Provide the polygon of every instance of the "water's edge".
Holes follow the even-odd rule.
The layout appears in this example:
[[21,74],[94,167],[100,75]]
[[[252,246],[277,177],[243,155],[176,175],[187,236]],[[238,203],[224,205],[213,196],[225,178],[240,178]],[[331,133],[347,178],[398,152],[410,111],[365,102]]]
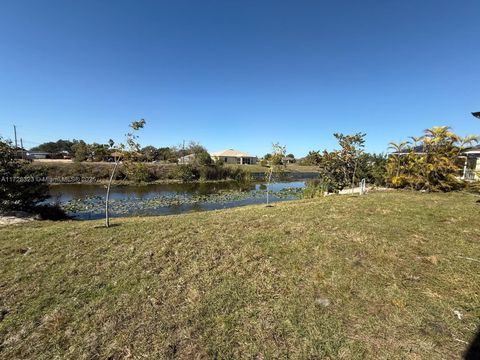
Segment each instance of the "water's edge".
[[[114,186],[111,191],[111,201],[110,205],[112,217],[162,215],[178,214],[189,212],[222,209],[254,204],[266,203],[267,188],[265,183],[259,182],[240,183],[234,182],[214,182],[212,183],[186,183],[152,184],[139,186],[131,185]],[[99,219],[104,216],[105,186],[98,184],[65,184],[50,187],[50,203],[57,203],[73,218],[86,220],[93,219]],[[269,201],[273,202],[293,200],[300,198],[306,181],[285,181],[270,184]]]

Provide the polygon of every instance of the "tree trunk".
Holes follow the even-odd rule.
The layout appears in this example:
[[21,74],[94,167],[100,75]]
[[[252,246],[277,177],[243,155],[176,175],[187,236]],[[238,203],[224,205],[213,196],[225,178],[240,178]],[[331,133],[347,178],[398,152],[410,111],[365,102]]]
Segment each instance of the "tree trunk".
[[270,170],[267,182],[267,197],[266,201],[267,203],[267,207],[269,204],[269,191],[272,175],[273,171],[273,167],[271,167]]
[[355,179],[357,166],[358,162],[356,160],[353,173],[351,186],[352,190],[352,194],[353,192],[353,191],[355,183]]
[[115,164],[110,177],[107,187],[106,197],[105,206],[105,225],[108,229],[109,225],[109,202],[110,190],[113,179],[119,163],[119,159],[115,161]]

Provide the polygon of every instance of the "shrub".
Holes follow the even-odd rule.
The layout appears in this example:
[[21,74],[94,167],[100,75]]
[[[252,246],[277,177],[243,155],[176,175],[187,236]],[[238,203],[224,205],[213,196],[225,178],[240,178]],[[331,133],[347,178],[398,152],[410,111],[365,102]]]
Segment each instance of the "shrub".
[[237,167],[226,167],[222,165],[215,164],[202,166],[193,164],[183,164],[177,166],[170,174],[170,178],[181,180],[185,182],[199,180],[206,181],[221,180],[225,180],[248,181],[250,178],[250,174],[242,169]]
[[461,170],[463,162],[460,157],[463,147],[466,143],[476,141],[476,137],[472,137],[462,138],[451,131],[449,127],[443,126],[425,130],[424,135],[418,138],[412,137],[416,143],[412,146],[406,147],[409,143],[405,142],[399,144],[391,143],[391,147],[396,151],[389,158],[387,164],[387,180],[389,185],[396,188],[410,188],[415,190],[438,191],[450,191],[462,189],[466,184],[459,179],[458,175]]
[[475,181],[473,182],[468,182],[466,185],[465,190],[472,193],[480,195],[480,181]]
[[176,167],[171,173],[172,178],[181,180],[184,182],[198,180],[200,175],[198,170],[194,165],[188,164],[181,164]]
[[315,179],[307,181],[306,186],[303,190],[303,198],[315,198],[324,196],[324,194],[331,191],[329,184],[328,184],[324,181],[320,179]]
[[210,155],[207,151],[201,151],[195,154],[195,159],[198,165],[212,165],[213,163],[213,161]]
[[358,161],[357,180],[365,179],[368,184],[372,184],[378,186],[385,186],[386,184],[387,173],[386,170],[387,159],[385,155],[381,154],[371,154],[365,153],[359,157]]
[[122,171],[126,176],[127,179],[137,183],[144,182],[151,180],[150,175],[148,168],[145,163],[133,162],[127,162],[123,164]]
[[346,135],[339,133],[334,134],[341,148],[330,152],[326,151],[318,158],[318,162],[320,171],[320,175],[323,180],[332,190],[337,191],[356,184],[356,182],[359,178],[358,174],[360,159],[364,155],[363,151],[365,140],[364,141],[365,134],[361,133],[357,133],[352,135]]
[[40,179],[47,176],[45,170],[41,168],[32,168],[29,163],[16,158],[16,152],[11,143],[0,138],[0,211],[18,210],[31,211],[37,204],[47,199],[49,195],[48,192],[48,187],[46,183]]
[[306,166],[317,165],[320,163],[321,155],[319,151],[310,151],[305,157],[300,160],[298,164],[302,166]]

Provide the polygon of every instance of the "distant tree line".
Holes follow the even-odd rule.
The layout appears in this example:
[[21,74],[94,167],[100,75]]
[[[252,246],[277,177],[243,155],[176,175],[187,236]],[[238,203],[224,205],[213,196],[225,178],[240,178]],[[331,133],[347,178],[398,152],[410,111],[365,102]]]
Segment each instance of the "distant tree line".
[[[62,159],[67,152],[75,161],[111,161],[116,151],[109,144],[87,143],[83,140],[65,140],[61,139],[55,142],[47,142],[30,149],[33,152],[45,152],[50,154],[50,158],[57,159]],[[141,148],[138,152],[133,155],[135,161],[146,162],[155,162],[153,161],[172,163],[176,163],[180,157],[190,154],[196,154],[202,157],[207,151],[203,146],[196,142],[192,141],[185,146],[157,147],[150,145]]]

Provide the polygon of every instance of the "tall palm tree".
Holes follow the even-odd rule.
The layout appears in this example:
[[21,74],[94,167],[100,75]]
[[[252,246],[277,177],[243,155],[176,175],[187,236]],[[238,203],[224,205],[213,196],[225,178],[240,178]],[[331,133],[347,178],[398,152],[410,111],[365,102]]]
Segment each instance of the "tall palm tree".
[[407,150],[409,144],[411,143],[408,141],[403,141],[398,143],[394,142],[389,142],[388,150],[392,150],[393,153],[401,153]]
[[401,164],[400,157],[399,155],[407,150],[410,143],[409,141],[403,141],[398,143],[394,142],[390,142],[388,147],[389,148],[387,149],[392,151],[392,155],[395,156],[396,162],[396,176],[398,177],[400,173]]
[[418,143],[422,140],[422,136],[418,137],[412,136],[408,137],[412,140],[412,143],[411,143],[414,149],[417,147]]
[[463,148],[471,146],[479,142],[480,140],[480,136],[476,135],[468,135],[464,137],[460,137],[459,141],[459,145],[463,150]]

